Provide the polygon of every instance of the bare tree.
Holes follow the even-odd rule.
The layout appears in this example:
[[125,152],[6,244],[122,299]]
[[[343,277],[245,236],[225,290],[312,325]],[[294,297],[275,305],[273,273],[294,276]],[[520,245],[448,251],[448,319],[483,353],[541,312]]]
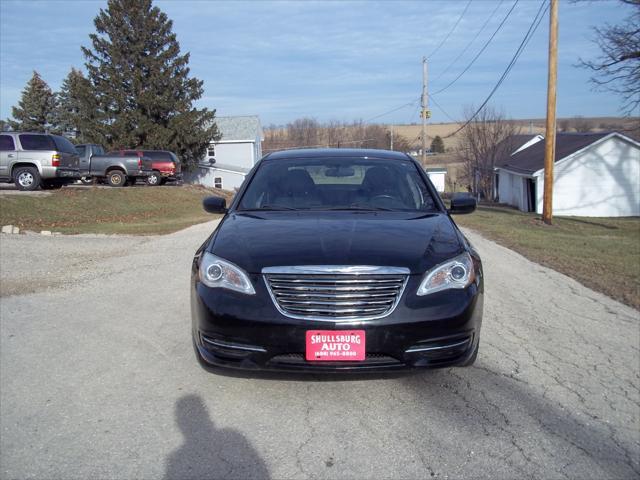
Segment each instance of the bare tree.
[[[513,141],[513,135],[520,133],[519,127],[513,122],[507,120],[502,112],[496,110],[488,105],[459,133],[459,139],[457,153],[459,160],[463,163],[462,176],[471,187],[475,194],[487,198],[494,199],[495,191],[495,168],[498,162],[512,153],[516,147]],[[465,118],[470,118],[476,110],[472,106],[465,109]]]
[[622,109],[628,116],[640,106],[640,0],[619,0],[623,3],[631,6],[632,14],[620,25],[606,25],[602,28],[595,26],[595,42],[600,49],[600,55],[597,59],[589,61],[579,59],[579,65],[592,71],[593,75],[590,80],[597,88],[611,91],[621,95],[623,100]]

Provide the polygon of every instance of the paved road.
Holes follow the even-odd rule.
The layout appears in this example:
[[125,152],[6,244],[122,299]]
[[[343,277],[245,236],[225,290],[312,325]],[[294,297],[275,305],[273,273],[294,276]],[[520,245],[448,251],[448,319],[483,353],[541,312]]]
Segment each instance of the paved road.
[[[366,478],[638,478],[640,474],[640,314],[476,235],[469,235],[484,257],[486,278],[485,318],[480,356],[474,368],[441,370],[389,378],[357,379],[314,377],[247,378],[209,374],[196,364],[189,339],[188,268],[191,254],[211,229],[211,223],[163,237],[0,237],[0,260],[4,297],[0,298],[0,477],[5,478]],[[25,275],[37,276],[37,285],[20,295]]]

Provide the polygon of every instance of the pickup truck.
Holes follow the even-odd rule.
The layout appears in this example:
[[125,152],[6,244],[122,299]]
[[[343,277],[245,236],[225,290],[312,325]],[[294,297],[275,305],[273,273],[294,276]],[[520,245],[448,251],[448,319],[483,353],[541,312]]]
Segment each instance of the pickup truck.
[[147,177],[146,181],[149,186],[163,185],[168,181],[182,181],[181,163],[176,154],[170,151],[160,150],[140,150],[126,149],[117,151],[109,152],[111,154],[124,156],[131,155],[136,155],[140,157],[146,157],[152,160],[152,174]]
[[95,144],[80,144],[75,146],[80,159],[79,167],[81,178],[84,183],[90,183],[95,179],[102,181],[106,181],[110,186],[119,187],[129,184],[131,185],[135,184],[138,178],[146,178],[153,172],[151,160],[145,157],[141,157],[136,155],[125,156],[115,155],[105,155],[103,146]]

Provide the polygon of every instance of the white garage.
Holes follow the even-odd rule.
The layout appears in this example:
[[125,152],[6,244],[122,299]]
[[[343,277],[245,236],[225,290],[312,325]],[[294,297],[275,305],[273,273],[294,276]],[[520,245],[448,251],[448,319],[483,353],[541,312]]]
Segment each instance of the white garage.
[[[556,159],[554,169],[553,214],[563,216],[613,217],[640,216],[640,143],[618,132],[608,133],[578,134],[558,134],[556,141]],[[544,181],[544,141],[542,139],[524,148],[520,148],[499,163],[497,170],[498,196],[499,201],[516,207],[521,210],[542,213]]]

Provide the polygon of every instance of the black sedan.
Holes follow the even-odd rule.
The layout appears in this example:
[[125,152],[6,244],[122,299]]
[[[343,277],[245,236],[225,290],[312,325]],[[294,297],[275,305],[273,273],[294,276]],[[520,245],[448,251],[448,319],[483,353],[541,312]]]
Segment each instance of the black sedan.
[[449,214],[473,212],[476,200],[467,196],[454,198],[447,210],[422,167],[408,155],[390,151],[350,149],[306,149],[272,153],[262,158],[250,173],[228,209],[223,198],[209,197],[203,202],[207,212],[225,214],[218,226],[197,252],[193,261],[191,287],[192,332],[197,357],[203,365],[255,369],[310,371],[374,371],[421,367],[467,366],[473,363],[478,353],[483,305],[483,274],[479,256],[454,223]]

